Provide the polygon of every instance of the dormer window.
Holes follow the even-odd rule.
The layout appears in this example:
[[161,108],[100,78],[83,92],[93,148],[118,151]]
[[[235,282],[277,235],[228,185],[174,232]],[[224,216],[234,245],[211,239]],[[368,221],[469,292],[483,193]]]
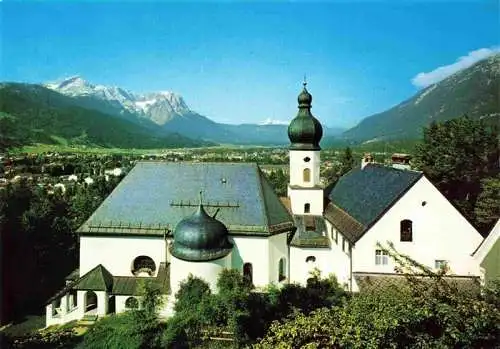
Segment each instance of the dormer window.
[[403,242],[412,242],[412,221],[407,219],[400,221],[400,241]]

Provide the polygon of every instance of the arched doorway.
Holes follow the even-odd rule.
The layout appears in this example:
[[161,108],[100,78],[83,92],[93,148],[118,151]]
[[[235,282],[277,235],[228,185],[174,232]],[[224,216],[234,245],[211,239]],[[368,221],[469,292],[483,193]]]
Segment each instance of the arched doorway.
[[251,263],[245,263],[243,267],[243,277],[251,284],[253,284],[253,268]]
[[92,310],[97,310],[98,302],[96,293],[93,291],[87,291],[85,297],[85,312],[94,311]]
[[115,313],[116,311],[116,299],[114,295],[113,295],[108,298],[108,313]]

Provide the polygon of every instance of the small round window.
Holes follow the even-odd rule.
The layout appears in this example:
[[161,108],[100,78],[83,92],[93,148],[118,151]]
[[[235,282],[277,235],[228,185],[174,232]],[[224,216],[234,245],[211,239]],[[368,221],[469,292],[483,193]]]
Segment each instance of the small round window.
[[304,162],[309,162],[311,159],[308,157],[306,157],[302,160],[304,160]]

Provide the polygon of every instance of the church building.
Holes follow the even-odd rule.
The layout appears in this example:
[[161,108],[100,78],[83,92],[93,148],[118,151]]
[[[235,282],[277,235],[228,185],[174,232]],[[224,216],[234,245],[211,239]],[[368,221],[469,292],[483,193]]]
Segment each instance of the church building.
[[257,290],[270,284],[305,283],[315,267],[325,276],[332,273],[347,290],[358,291],[367,278],[395,275],[394,264],[376,244],[391,241],[397,250],[432,268],[447,267],[458,279],[480,276],[479,263],[471,255],[482,241],[482,237],[468,222],[420,172],[384,166],[367,161],[342,177],[334,185],[324,186],[320,178],[322,125],[311,113],[312,97],[305,85],[298,98],[298,114],[290,123],[288,131],[290,142],[290,175],[287,198],[279,198],[256,163],[209,163],[140,161],[78,230],[80,243],[79,267],[66,281],[66,286],[48,301],[46,307],[46,326],[85,318],[94,319],[140,306],[140,287],[145,280],[155,283],[169,299],[162,315],[169,316],[179,284],[191,274],[205,280],[215,293],[218,274],[225,268],[234,268],[251,281]]

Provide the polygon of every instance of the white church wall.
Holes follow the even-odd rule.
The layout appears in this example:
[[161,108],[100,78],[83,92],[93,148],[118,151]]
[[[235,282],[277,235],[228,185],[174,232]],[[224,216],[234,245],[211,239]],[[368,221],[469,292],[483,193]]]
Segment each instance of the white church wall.
[[78,302],[76,306],[71,306],[70,295],[66,294],[60,298],[60,306],[55,316],[52,313],[56,302],[52,302],[46,306],[46,327],[54,325],[60,325],[74,320],[78,320],[82,318],[84,314],[83,307]]
[[231,268],[234,268],[243,271],[243,267],[245,263],[251,263],[252,267],[252,276],[253,284],[257,287],[265,287],[270,283],[271,279],[270,273],[269,258],[265,257],[269,255],[270,244],[267,237],[258,237],[234,236],[232,238],[234,245],[232,256]]
[[135,258],[142,255],[152,258],[156,266],[155,276],[158,271],[160,262],[166,261],[166,249],[165,240],[160,237],[140,237],[118,236],[97,237],[93,236],[80,236],[80,276],[85,274],[97,265],[101,264],[112,274],[118,276],[133,276],[132,271],[132,264]]
[[290,258],[291,262],[290,271],[290,282],[305,285],[313,270],[317,267],[321,272],[322,276],[326,276],[328,273],[328,267],[325,267],[331,256],[331,250],[328,248],[304,248],[292,246],[290,248]]
[[[312,187],[320,184],[320,151],[296,150],[292,150],[289,152],[290,160],[290,184],[305,187]],[[304,170],[308,168],[310,172],[309,181],[304,181]],[[305,161],[308,157],[309,161]]]
[[[434,269],[436,260],[442,260],[448,262],[451,274],[464,275],[479,275],[479,264],[470,256],[482,240],[481,236],[470,224],[445,198],[424,176],[356,243],[353,249],[353,271],[393,273],[395,265],[389,257],[386,265],[376,265],[375,251],[377,242],[384,244],[388,241],[392,241],[397,250]],[[405,219],[412,220],[412,242],[400,242],[400,222]]]
[[179,259],[173,256],[171,257],[170,280],[171,294],[175,296],[180,287],[180,283],[187,279],[190,274],[201,279],[202,279],[208,283],[213,293],[217,293],[217,283],[218,277],[221,271],[226,268],[230,268],[231,262],[231,253],[225,257],[216,260],[204,262],[190,262]]
[[[303,214],[319,215],[323,215],[323,203],[324,205],[323,190],[321,189],[314,189],[294,188],[288,187],[288,194],[290,198],[291,205],[291,209],[294,214],[298,214],[305,215]],[[307,203],[309,206],[309,213],[305,209]]]
[[349,242],[329,221],[325,220],[331,245],[331,258],[324,263],[325,272],[334,274],[341,285],[347,285],[347,288],[350,289],[351,269],[351,263],[352,249]]
[[[289,278],[289,260],[287,240],[287,233],[283,233],[275,235],[269,237],[269,273],[270,279],[269,283],[275,283],[286,282]],[[285,264],[285,273],[286,279],[279,280],[279,262],[281,258],[284,258]]]
[[107,314],[108,312],[108,304],[109,306],[108,297],[108,293],[104,291],[95,291],[97,298],[97,315],[99,316],[103,316]]

